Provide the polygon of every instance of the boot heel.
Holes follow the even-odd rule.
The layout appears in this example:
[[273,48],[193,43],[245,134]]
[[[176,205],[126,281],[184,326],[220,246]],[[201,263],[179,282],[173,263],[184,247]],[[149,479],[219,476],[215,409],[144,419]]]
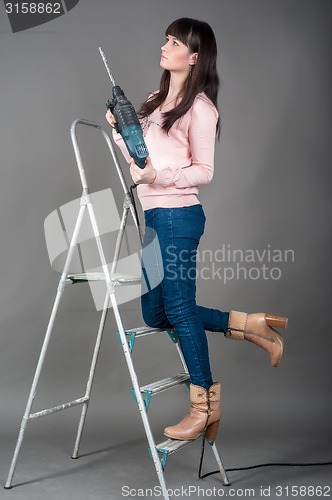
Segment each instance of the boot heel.
[[271,327],[275,327],[285,329],[287,328],[288,320],[288,318],[284,317],[267,314],[265,314],[265,320],[267,325]]
[[207,428],[204,435],[204,438],[209,441],[215,441],[217,434],[220,421],[220,420],[217,421],[207,426]]

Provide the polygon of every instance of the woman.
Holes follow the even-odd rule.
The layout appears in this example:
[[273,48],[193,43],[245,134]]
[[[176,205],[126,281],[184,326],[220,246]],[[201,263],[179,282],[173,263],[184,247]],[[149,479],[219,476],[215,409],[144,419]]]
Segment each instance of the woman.
[[[193,440],[204,432],[206,439],[215,440],[221,415],[220,402],[220,383],[212,381],[207,340],[205,330],[223,332],[227,338],[245,339],[265,349],[270,355],[272,366],[279,366],[283,349],[283,339],[273,326],[287,328],[287,318],[260,313],[249,314],[236,311],[225,312],[196,305],[196,257],[198,245],[204,230],[206,220],[203,208],[197,197],[198,185],[211,183],[214,170],[214,153],[215,139],[220,130],[220,122],[217,103],[219,80],[216,68],[217,48],[214,34],[208,23],[188,18],[182,18],[173,22],[166,30],[166,42],[161,48],[160,66],[164,69],[159,90],[151,94],[138,112],[149,152],[145,169],[140,169],[130,158],[120,135],[113,130],[113,136],[130,165],[130,172],[133,180],[137,185],[137,194],[143,208],[146,228],[144,238],[142,255],[143,261],[142,271],[149,287],[142,292],[141,301],[143,318],[148,326],[162,328],[175,328],[191,378],[190,391],[191,406],[183,420],[175,426],[167,427],[164,432],[167,437],[180,440]],[[115,117],[108,111],[105,117],[114,128]]]

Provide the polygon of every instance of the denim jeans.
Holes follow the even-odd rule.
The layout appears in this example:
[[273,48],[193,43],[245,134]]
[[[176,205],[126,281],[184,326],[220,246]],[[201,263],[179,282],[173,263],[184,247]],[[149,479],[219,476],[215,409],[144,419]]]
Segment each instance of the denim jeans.
[[184,207],[166,208],[159,207],[150,209],[144,211],[145,223],[146,228],[144,236],[142,252],[142,289],[141,302],[143,319],[148,326],[160,328],[174,328],[178,336],[181,348],[188,368],[192,383],[208,389],[213,382],[210,365],[207,339],[205,330],[216,332],[223,332],[227,331],[229,313],[201,306],[196,304],[196,285],[197,271],[196,267],[197,251],[200,239],[204,232],[206,218],[201,204]]

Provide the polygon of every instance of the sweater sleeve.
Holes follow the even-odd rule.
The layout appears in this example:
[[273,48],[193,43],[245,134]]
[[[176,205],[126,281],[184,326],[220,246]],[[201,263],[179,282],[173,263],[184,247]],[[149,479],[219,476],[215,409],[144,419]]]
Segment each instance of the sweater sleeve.
[[169,186],[173,186],[177,188],[183,188],[207,184],[212,180],[214,172],[214,158],[215,146],[216,126],[218,119],[218,112],[213,104],[204,99],[197,99],[192,108],[192,114],[190,122],[188,136],[191,153],[191,165],[184,167],[173,168],[168,167],[158,171],[154,184],[160,184],[165,187]]

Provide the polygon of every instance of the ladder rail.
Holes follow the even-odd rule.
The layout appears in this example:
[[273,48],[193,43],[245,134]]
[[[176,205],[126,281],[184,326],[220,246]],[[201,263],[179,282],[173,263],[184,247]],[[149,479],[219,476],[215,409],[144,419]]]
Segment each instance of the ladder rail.
[[125,232],[125,228],[127,220],[128,214],[128,207],[124,205],[124,208],[120,224],[120,228],[118,234],[115,247],[113,259],[111,269],[111,275],[115,272],[119,257],[122,243]]
[[109,295],[107,291],[105,297],[104,305],[98,330],[94,351],[85,393],[86,402],[83,405],[78,427],[76,438],[72,455],[73,460],[74,459],[78,458],[79,449],[86,417],[95,374],[96,367],[100,350],[104,329],[108,311],[109,299]]
[[106,132],[100,125],[92,121],[84,119],[77,119],[72,123],[70,131],[72,142],[83,189],[89,188],[88,187],[87,181],[83,164],[81,152],[78,144],[77,133],[77,128],[79,124],[88,126],[96,129],[101,132],[108,146],[119,177],[120,179],[121,185],[125,195],[125,202],[129,205],[134,222],[140,239],[141,245],[143,240],[139,224],[133,204],[131,201],[131,196],[127,185],[119,162],[109,135]]
[[114,294],[110,294],[110,296],[116,320],[119,330],[122,345],[125,356],[131,379],[137,400],[137,402],[145,430],[155,468],[163,494],[165,500],[169,500],[169,497],[164,477],[161,461],[157,451],[155,442],[151,430],[147,415],[146,409],[138,381],[137,375],[135,371],[129,347],[127,342],[125,333],[119,311]]
[[61,276],[54,304],[52,310],[44,339],[38,361],[28,399],[22,420],[19,434],[10,468],[5,487],[7,489],[11,488],[12,479],[14,474],[24,436],[25,430],[29,421],[29,418],[35,397],[37,388],[44,362],[54,325],[60,302],[66,283],[66,278],[70,263],[71,262],[85,211],[85,206],[81,204],[79,211],[78,217],[75,225],[63,272]]

